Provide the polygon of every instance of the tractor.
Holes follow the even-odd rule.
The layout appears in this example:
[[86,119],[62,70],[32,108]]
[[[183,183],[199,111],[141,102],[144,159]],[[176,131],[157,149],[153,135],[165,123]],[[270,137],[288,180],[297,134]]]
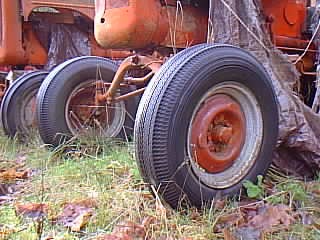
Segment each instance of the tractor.
[[[1,18],[0,35],[0,99],[2,100],[1,117],[2,124],[5,132],[8,136],[13,137],[17,134],[21,136],[27,135],[36,124],[35,115],[35,97],[42,82],[50,70],[60,63],[70,58],[83,55],[91,55],[115,58],[123,58],[127,56],[127,53],[102,49],[96,42],[93,35],[94,1],[92,0],[63,1],[59,0],[45,1],[25,0],[21,1],[15,0],[2,0],[0,3],[0,14]],[[21,75],[17,81],[12,81]]]
[[[117,137],[128,139],[133,134],[137,161],[143,179],[154,187],[155,191],[168,203],[173,207],[178,207],[184,198],[193,205],[200,207],[219,197],[240,193],[244,179],[254,181],[258,175],[264,175],[272,162],[272,155],[278,140],[279,113],[277,97],[269,74],[260,62],[250,53],[241,48],[223,44],[207,44],[208,27],[214,20],[209,13],[215,1],[186,0],[152,0],[148,1],[136,0],[95,0],[95,37],[99,45],[107,49],[127,50],[133,53],[118,65],[108,59],[95,57],[82,57],[70,60],[60,65],[52,71],[41,85],[37,101],[40,134],[45,143],[55,146],[75,135],[91,132],[107,137]],[[317,97],[319,93],[314,84],[316,77],[317,48],[312,39],[316,30],[311,24],[316,12],[315,3],[305,0],[261,0],[262,8],[270,38],[274,46],[292,59],[303,80],[313,92],[312,98],[303,99],[314,111],[319,112]]]

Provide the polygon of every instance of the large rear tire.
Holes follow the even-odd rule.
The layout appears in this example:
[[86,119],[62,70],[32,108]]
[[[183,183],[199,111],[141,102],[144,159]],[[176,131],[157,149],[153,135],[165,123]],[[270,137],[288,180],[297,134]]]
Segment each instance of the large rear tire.
[[16,136],[22,141],[32,133],[36,132],[37,127],[36,116],[36,97],[41,84],[45,78],[48,74],[48,72],[42,71],[39,71],[28,73],[20,77],[10,86],[2,100],[1,109],[1,119],[3,128],[6,135],[12,138]]
[[160,70],[149,84],[141,100],[136,118],[135,131],[136,156],[142,175],[146,181],[155,186],[162,198],[173,207],[178,207],[181,200],[186,199],[193,205],[200,207],[212,201],[217,196],[224,196],[238,194],[244,180],[254,181],[258,175],[265,173],[272,161],[272,153],[276,144],[278,133],[278,108],[275,94],[269,76],[261,64],[252,55],[241,49],[227,45],[209,45],[205,44],[190,48],[180,53],[168,61]]
[[[96,81],[101,79],[106,82],[111,82],[117,70],[118,66],[111,60],[99,57],[87,56],[69,60],[55,68],[47,77],[41,86],[38,97],[38,111],[39,131],[42,139],[45,143],[55,147],[69,139],[73,136],[95,136],[99,135],[102,137],[122,137],[126,138],[132,134],[136,109],[138,105],[135,98],[124,101],[107,106],[95,106]],[[127,92],[130,89],[121,89],[121,91]]]

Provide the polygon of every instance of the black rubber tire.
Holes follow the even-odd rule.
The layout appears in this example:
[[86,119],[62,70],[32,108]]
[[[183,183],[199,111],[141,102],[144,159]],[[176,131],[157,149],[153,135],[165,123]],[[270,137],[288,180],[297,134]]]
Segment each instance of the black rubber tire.
[[[272,154],[277,141],[278,133],[278,108],[277,101],[269,75],[260,63],[250,54],[242,49],[227,45],[215,45],[203,44],[185,50],[172,58],[165,64],[150,82],[141,100],[137,113],[134,136],[136,157],[139,168],[144,180],[153,185],[163,199],[174,208],[178,207],[182,199],[187,199],[190,204],[200,208],[214,200],[216,196],[226,196],[238,194],[244,180],[256,181],[257,175],[264,175],[272,161]],[[210,187],[199,180],[195,175],[188,160],[186,145],[187,134],[193,111],[200,99],[209,89],[218,84],[230,80],[241,83],[251,90],[260,106],[263,120],[263,137],[261,146],[256,155],[254,164],[245,176],[231,187],[220,189]]]
[[[111,82],[119,66],[107,58],[89,56],[85,56],[72,59],[56,67],[47,77],[41,86],[39,91],[37,100],[38,114],[39,132],[42,139],[46,144],[56,147],[72,137],[72,133],[68,127],[65,117],[65,107],[68,98],[74,89],[80,84],[89,79],[96,79],[97,71],[97,66],[99,66],[104,81]],[[131,118],[127,116],[125,124],[126,128],[119,133],[119,138],[133,134],[133,128],[135,115],[138,104],[135,97],[125,102],[126,111]]]
[[22,114],[21,109],[23,106],[23,101],[28,98],[32,96],[36,96],[41,84],[45,78],[48,74],[48,72],[42,71],[37,71],[35,72],[31,72],[21,76],[15,81],[11,85],[6,92],[1,104],[1,119],[3,128],[6,135],[12,138],[16,136],[22,140],[26,138],[30,133],[23,125],[21,114]]

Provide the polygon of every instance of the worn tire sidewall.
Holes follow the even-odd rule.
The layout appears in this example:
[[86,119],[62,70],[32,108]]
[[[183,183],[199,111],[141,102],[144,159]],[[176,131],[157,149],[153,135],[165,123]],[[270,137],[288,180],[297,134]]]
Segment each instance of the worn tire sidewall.
[[[41,100],[41,114],[47,114],[47,119],[50,119],[50,123],[40,123],[41,130],[40,133],[45,143],[52,144],[56,146],[62,143],[60,137],[71,137],[72,134],[66,122],[65,113],[66,105],[70,95],[78,85],[90,79],[95,79],[97,75],[97,66],[100,66],[101,75],[103,76],[104,80],[111,81],[116,71],[116,65],[104,63],[104,59],[89,58],[87,59],[83,58],[78,61],[72,62],[73,63],[53,72],[44,80],[49,83],[45,90],[46,92]],[[100,60],[101,65],[98,64]]]
[[169,121],[168,138],[168,166],[172,179],[166,179],[176,183],[187,195],[190,201],[195,205],[199,206],[206,202],[212,201],[219,191],[219,195],[224,196],[238,193],[243,181],[238,182],[237,184],[229,188],[221,190],[211,188],[201,183],[198,178],[194,175],[190,165],[182,163],[186,160],[186,142],[180,139],[187,139],[188,127],[190,123],[193,112],[199,100],[209,89],[218,84],[230,80],[241,83],[250,89],[255,96],[260,105],[263,121],[263,141],[255,162],[253,166],[248,173],[243,179],[255,181],[257,175],[264,174],[271,162],[273,149],[277,137],[278,123],[278,110],[274,93],[272,87],[270,78],[259,62],[241,50],[235,51],[234,49],[230,52],[217,48],[212,51],[208,54],[195,54],[191,71],[182,68],[168,81],[185,81],[184,88],[180,90],[180,94],[175,96],[176,102]]
[[[11,85],[7,91],[6,95],[4,96],[3,101],[1,107],[1,115],[2,123],[4,130],[5,134],[10,137],[14,137],[16,133],[22,131],[19,127],[21,123],[20,120],[20,111],[19,107],[20,107],[23,100],[31,94],[37,96],[37,93],[43,81],[48,74],[49,73],[40,71],[38,72],[27,73],[26,75],[22,76],[18,79]],[[20,134],[28,134],[22,132]]]

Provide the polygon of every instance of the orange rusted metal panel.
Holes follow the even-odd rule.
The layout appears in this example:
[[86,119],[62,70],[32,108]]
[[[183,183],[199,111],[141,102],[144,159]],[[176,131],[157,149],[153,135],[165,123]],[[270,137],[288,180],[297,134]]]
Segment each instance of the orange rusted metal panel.
[[[61,12],[58,14],[41,13],[38,18],[47,18],[54,21],[73,24],[73,16],[69,10],[78,12],[94,20],[94,0],[69,0],[71,1],[59,0],[44,1],[36,0],[27,0],[21,1],[21,6],[19,0],[0,0],[0,16],[1,20],[0,33],[0,65],[4,66],[7,65],[45,65],[47,62],[47,52],[39,41],[32,28],[31,23],[27,21],[28,17],[33,9],[41,7],[51,7],[57,9]],[[110,50],[105,50],[100,48],[92,36],[89,36],[91,40],[91,53],[95,55],[104,56],[111,56],[117,58],[126,58],[130,53],[126,52],[114,52]],[[20,18],[22,13],[24,18]]]
[[[308,0],[262,0],[264,14],[266,15],[268,24],[272,39],[275,45],[285,52],[294,53],[300,53],[304,51],[308,45],[310,40],[306,34],[304,34],[306,29],[307,9],[308,4]],[[301,73],[306,74],[305,70],[306,71],[312,71],[314,67],[315,57],[315,46],[311,44],[310,51],[304,57],[296,66]]]
[[22,6],[23,16],[27,19],[33,9],[41,7],[50,7],[58,9],[66,9],[78,12],[92,19],[94,19],[95,12],[94,9],[94,0],[67,0],[69,1],[61,0],[50,0],[45,1],[41,0],[26,0],[22,1]]
[[273,0],[262,0],[264,14],[268,17],[268,21],[271,25],[271,30],[273,35],[284,36],[288,37],[302,39],[302,33],[305,27],[306,16],[307,12],[307,0],[289,0],[285,1]]
[[99,46],[95,39],[93,35],[89,35],[90,44],[91,50],[91,55],[96,56],[108,57],[112,59],[124,59],[133,54],[129,51],[123,51],[125,50],[120,51],[109,49],[104,49]]
[[18,1],[6,0],[1,0],[1,32],[0,55],[0,63],[5,63],[10,62],[14,64],[19,64],[23,62],[24,56],[24,51],[22,47],[22,33],[21,35],[22,24],[19,17],[19,5]]
[[154,0],[147,1],[139,0],[122,0],[120,5],[114,7],[106,0],[96,0],[95,36],[99,44],[105,48],[124,49],[137,49],[155,45],[156,46],[173,46],[181,48],[194,44],[205,42],[206,38],[208,18],[208,11],[201,11],[201,9],[191,7],[183,6],[183,13],[177,11],[176,6],[162,6],[159,0]]
[[21,21],[20,12],[20,7],[18,1],[6,0],[1,0],[1,32],[0,55],[0,65],[22,65],[26,64],[39,65],[44,65],[47,60],[47,56],[46,52],[32,31],[31,27],[25,24]]

